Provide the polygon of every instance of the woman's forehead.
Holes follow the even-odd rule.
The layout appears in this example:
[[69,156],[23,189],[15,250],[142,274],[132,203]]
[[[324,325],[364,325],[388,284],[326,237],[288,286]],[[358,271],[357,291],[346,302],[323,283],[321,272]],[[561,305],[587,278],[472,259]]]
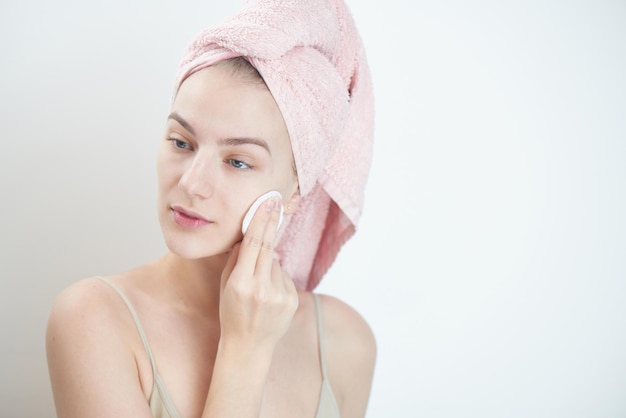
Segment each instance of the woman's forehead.
[[293,166],[293,154],[289,134],[283,117],[270,91],[264,83],[254,82],[247,78],[241,78],[228,67],[214,66],[200,70],[192,74],[182,83],[172,106],[169,123],[183,128],[199,142],[206,141],[214,141],[218,144],[230,144],[243,142],[261,144],[273,157],[287,161]]
[[283,117],[272,95],[266,86],[261,83],[253,83],[242,79],[228,70],[221,67],[208,67],[193,74],[182,83],[172,106],[172,111],[183,117],[191,127],[199,130],[202,126],[195,126],[208,124],[220,126],[223,128],[266,132],[274,136],[288,136]]

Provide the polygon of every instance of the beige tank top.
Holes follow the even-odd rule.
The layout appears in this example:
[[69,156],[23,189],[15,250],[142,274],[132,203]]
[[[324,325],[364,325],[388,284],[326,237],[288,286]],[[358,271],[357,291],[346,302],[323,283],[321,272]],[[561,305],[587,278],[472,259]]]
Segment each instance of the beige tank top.
[[[103,277],[98,277],[111,287],[121,298],[127,306],[132,316],[151,364],[154,381],[149,403],[153,418],[181,418],[181,417],[171,400],[165,385],[160,376],[156,367],[156,363],[139,319],[132,305],[127,297],[114,285]],[[318,333],[319,351],[322,379],[322,383],[320,391],[316,418],[340,418],[339,410],[327,376],[325,360],[323,330],[323,324],[320,304],[317,295],[313,294],[315,303]]]

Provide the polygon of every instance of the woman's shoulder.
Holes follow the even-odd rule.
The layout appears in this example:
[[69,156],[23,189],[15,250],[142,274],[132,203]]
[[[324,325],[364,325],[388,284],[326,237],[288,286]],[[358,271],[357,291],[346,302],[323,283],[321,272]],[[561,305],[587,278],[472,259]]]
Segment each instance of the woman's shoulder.
[[78,343],[87,350],[98,350],[98,345],[103,343],[107,345],[113,344],[126,334],[128,321],[125,315],[124,302],[105,282],[96,277],[90,277],[71,284],[57,295],[54,301],[48,317],[47,334],[47,341],[48,349],[63,349],[68,346]]
[[371,328],[361,314],[351,306],[337,298],[327,295],[318,295],[322,312],[325,351],[327,368],[329,379],[341,408],[342,416],[363,416],[369,396],[376,358],[376,340]]
[[322,294],[317,294],[317,297],[320,302],[325,337],[331,344],[335,343],[339,343],[340,347],[346,345],[350,347],[350,354],[355,354],[355,349],[360,348],[361,353],[366,357],[371,358],[375,357],[376,349],[376,344],[375,337],[368,323],[358,311],[345,302],[333,296]]
[[[60,292],[56,297],[53,304],[51,312],[51,316],[58,315],[68,315],[77,320],[90,318],[95,319],[99,317],[108,317],[110,320],[112,312],[119,312],[119,308],[124,305],[124,301],[117,293],[112,286],[121,290],[123,294],[129,291],[135,281],[133,277],[137,275],[133,270],[116,275],[103,277],[104,276],[96,276],[85,278],[71,284]],[[74,318],[75,313],[82,313],[79,318]]]
[[[46,350],[51,381],[58,415],[86,416],[94,398],[101,391],[107,390],[113,399],[125,399],[143,389],[144,394],[149,393],[149,386],[143,388],[138,379],[138,366],[136,354],[139,349],[141,342],[133,328],[123,301],[107,284],[95,277],[81,280],[69,286],[58,295],[49,314],[46,336]],[[141,402],[128,400],[128,404],[141,410]]]
[[[119,289],[124,296],[131,289],[133,280],[126,280],[133,276],[132,271],[117,275],[104,277],[96,276],[82,279],[68,286],[58,294],[52,305],[48,320],[48,338],[52,335],[58,335],[60,343],[72,343],[78,338],[84,346],[99,340],[108,333],[116,336],[113,341],[123,338],[128,342],[128,337],[134,335],[136,331],[133,326],[128,306],[125,301],[114,289]],[[135,339],[131,337],[131,341]]]
[[55,299],[50,315],[52,320],[57,316],[67,316],[69,321],[78,321],[106,319],[109,321],[119,315],[125,318],[124,312],[128,309],[123,309],[125,304],[122,298],[118,295],[113,286],[127,296],[134,291],[140,278],[144,276],[148,266],[141,266],[134,269],[110,276],[95,276],[82,279],[70,285],[60,292]]
[[67,287],[58,294],[54,301],[50,315],[50,320],[61,319],[68,324],[75,322],[94,320],[98,320],[98,318],[110,317],[110,313],[114,310],[116,304],[110,288],[98,277],[91,277],[83,279],[72,284]]

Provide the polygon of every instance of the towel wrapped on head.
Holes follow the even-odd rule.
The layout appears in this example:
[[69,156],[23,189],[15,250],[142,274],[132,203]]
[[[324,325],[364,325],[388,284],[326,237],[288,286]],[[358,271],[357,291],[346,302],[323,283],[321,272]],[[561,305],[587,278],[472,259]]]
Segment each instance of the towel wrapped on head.
[[362,211],[365,186],[371,162],[373,134],[373,100],[371,82],[364,49],[350,12],[342,0],[257,0],[246,2],[242,10],[221,24],[201,32],[186,50],[176,82],[176,90],[189,75],[225,59],[242,56],[250,62],[262,76],[281,112],[289,134],[297,172],[301,199],[296,212],[286,218],[279,231],[276,249],[282,267],[300,289],[313,290],[334,261],[341,246],[353,235]]

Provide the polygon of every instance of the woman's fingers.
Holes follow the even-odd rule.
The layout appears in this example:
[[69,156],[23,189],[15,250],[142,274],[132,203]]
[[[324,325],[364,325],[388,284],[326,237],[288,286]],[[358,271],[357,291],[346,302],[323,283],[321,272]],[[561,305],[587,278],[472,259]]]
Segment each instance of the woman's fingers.
[[262,274],[271,272],[271,265],[273,260],[274,242],[276,235],[280,214],[280,209],[281,201],[277,198],[271,198],[264,202],[256,212],[242,241],[236,268],[248,273],[250,277],[256,273]]
[[284,277],[285,275],[281,268],[279,263],[277,260],[273,260],[271,268],[271,280],[272,284],[276,289],[280,289],[281,292],[285,292],[286,288],[284,281]]
[[283,283],[287,292],[295,296],[295,297],[297,301],[297,289],[294,282],[290,276],[283,272],[282,276],[281,276],[283,280]]
[[270,215],[263,236],[262,243],[256,264],[255,273],[259,275],[268,275],[272,274],[272,266],[274,263],[274,245],[278,227],[282,202],[278,199],[272,199],[268,208]]
[[274,261],[274,243],[280,218],[281,202],[277,197],[264,202],[254,215],[241,243],[234,247],[223,271],[221,282],[222,289],[220,301],[221,338],[235,342],[237,347],[273,347],[288,330],[298,305],[298,296],[293,283],[283,271],[278,261]]

